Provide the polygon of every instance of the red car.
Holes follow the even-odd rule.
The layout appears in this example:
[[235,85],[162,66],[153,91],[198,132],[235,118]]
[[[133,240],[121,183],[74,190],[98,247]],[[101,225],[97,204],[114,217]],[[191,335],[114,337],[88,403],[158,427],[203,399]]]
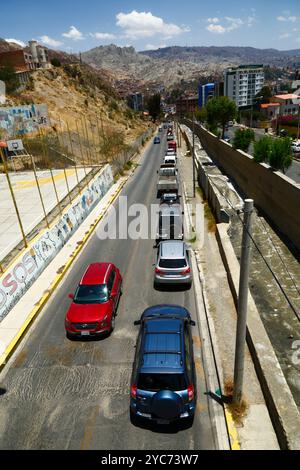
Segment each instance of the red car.
[[122,277],[118,268],[113,263],[95,263],[89,265],[76,290],[75,294],[68,294],[72,301],[65,318],[65,325],[67,337],[83,336],[94,336],[106,333],[111,333],[115,326],[115,317],[118,304],[121,293]]

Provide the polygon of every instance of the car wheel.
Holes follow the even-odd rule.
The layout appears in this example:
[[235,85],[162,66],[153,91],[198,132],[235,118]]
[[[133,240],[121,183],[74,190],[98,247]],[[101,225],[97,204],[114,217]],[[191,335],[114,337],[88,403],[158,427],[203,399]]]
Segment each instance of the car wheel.
[[112,333],[115,327],[115,314],[113,314],[111,320],[111,325],[110,332]]

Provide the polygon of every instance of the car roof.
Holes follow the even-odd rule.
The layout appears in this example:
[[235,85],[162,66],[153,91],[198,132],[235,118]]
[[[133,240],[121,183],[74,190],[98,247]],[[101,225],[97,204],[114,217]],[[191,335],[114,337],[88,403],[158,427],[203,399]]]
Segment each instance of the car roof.
[[142,315],[142,318],[145,319],[150,317],[159,316],[160,318],[165,317],[169,317],[188,318],[190,315],[188,310],[180,305],[174,304],[159,304],[152,306],[145,309]]
[[102,262],[104,263],[94,263],[89,265],[81,279],[80,284],[84,284],[93,285],[102,284],[107,282],[107,276],[110,270],[110,269],[113,265],[110,263]]
[[169,241],[164,241],[160,243],[160,257],[163,258],[172,259],[185,258],[185,244],[183,241],[179,240],[167,240]]
[[181,207],[179,203],[177,203],[170,205],[166,203],[163,203],[159,205],[160,215],[166,216],[177,215],[182,215],[182,211]]
[[152,373],[164,371],[165,372],[181,372],[183,367],[183,356],[184,352],[183,343],[183,337],[182,333],[183,329],[183,321],[180,319],[172,319],[167,318],[163,319],[155,319],[149,320],[145,323],[141,358],[141,367],[140,372],[152,372]]

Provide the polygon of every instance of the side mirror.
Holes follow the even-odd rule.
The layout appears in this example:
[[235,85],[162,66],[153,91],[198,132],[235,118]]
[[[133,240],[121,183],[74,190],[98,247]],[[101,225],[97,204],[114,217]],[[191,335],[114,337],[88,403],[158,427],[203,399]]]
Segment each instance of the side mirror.
[[73,300],[74,298],[74,294],[73,293],[69,293],[68,296],[69,298]]
[[195,326],[196,324],[196,322],[192,320],[190,320],[190,324],[191,326]]
[[136,320],[135,322],[134,320],[134,325],[137,326],[141,324],[141,320]]

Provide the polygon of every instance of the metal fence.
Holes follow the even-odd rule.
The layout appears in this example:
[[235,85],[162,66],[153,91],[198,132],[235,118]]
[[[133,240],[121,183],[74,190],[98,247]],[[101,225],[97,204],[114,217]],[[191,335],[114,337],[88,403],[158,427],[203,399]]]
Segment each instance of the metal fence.
[[[37,233],[44,228],[48,228],[55,218],[62,215],[63,210],[77,197],[106,163],[111,163],[115,173],[120,172],[124,166],[137,152],[153,131],[151,127],[130,145],[124,146],[124,151],[108,160],[103,153],[103,141],[107,136],[101,118],[96,118],[92,121],[82,117],[72,123],[72,130],[67,122],[63,123],[60,119],[56,119],[56,125],[47,128],[40,128],[37,134],[24,137],[22,149],[10,151],[3,141],[0,150],[0,185],[1,189],[0,214],[0,272],[4,272],[7,267],[23,247],[27,247],[29,241],[33,239]],[[20,139],[16,134],[15,138]]]

